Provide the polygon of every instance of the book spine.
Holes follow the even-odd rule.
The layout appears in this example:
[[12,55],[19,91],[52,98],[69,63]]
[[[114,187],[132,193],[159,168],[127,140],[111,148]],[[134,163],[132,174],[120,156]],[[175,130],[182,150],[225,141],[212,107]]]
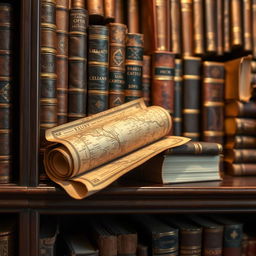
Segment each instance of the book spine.
[[255,148],[256,142],[256,137],[250,136],[231,136],[233,137],[228,136],[226,139],[225,149],[226,148],[244,149],[251,149]]
[[90,115],[98,113],[108,109],[109,81],[109,31],[108,27],[104,26],[97,25],[89,26],[89,41],[88,48],[89,46],[88,57],[88,115]]
[[89,24],[98,24],[100,25],[104,23],[104,4],[103,0],[90,0],[85,2],[87,2],[87,8],[89,16]]
[[6,256],[14,256],[16,251],[15,246],[16,246],[15,242],[15,234],[13,233],[9,234],[5,234],[0,236],[0,249],[1,255]]
[[201,58],[193,57],[185,57],[183,61],[183,119],[183,136],[189,137],[193,140],[198,141],[200,136],[199,122],[200,116],[200,80]]
[[247,176],[256,175],[256,164],[250,163],[243,164],[241,163],[235,164],[227,162],[225,162],[225,169],[229,175],[236,176]]
[[125,23],[124,18],[124,0],[116,0],[115,3],[115,22],[118,23],[124,24]]
[[120,105],[124,103],[124,96],[125,74],[125,44],[127,29],[126,25],[117,23],[109,23],[110,44],[110,48],[109,53],[110,51],[109,64],[109,107],[111,108]]
[[180,59],[175,59],[174,86],[174,114],[173,112],[174,129],[173,134],[176,136],[181,136],[182,134],[182,103],[183,87],[182,89],[183,84],[183,80],[182,75],[183,75],[182,64],[182,60]]
[[56,66],[56,70],[57,78],[56,82],[57,92],[57,110],[58,126],[67,122],[68,102],[67,103],[68,97],[68,31],[69,13],[68,4],[69,0],[56,0],[56,25],[57,43]]
[[68,101],[68,116],[69,122],[86,116],[86,106],[87,84],[87,34],[86,30],[88,25],[88,14],[83,5],[79,8],[79,2],[83,2],[81,0],[77,0],[72,2],[72,7],[70,11],[69,38],[69,78]]
[[143,34],[138,34],[128,33],[126,37],[126,60],[125,64],[126,72],[125,97],[125,102],[128,102],[141,97],[142,95],[142,79],[143,57],[143,47],[144,41]]
[[222,227],[220,228],[204,228],[203,235],[203,255],[206,256],[211,256],[213,255],[218,256],[222,256],[223,248],[223,229]]
[[204,25],[203,19],[204,21],[203,10],[203,1],[201,0],[194,0],[193,2],[194,20],[193,18],[194,24],[194,52],[196,55],[200,55],[204,54],[204,29],[203,25]]
[[193,9],[192,0],[181,0],[181,7],[182,27],[182,37],[183,55],[186,56],[193,56]]
[[[228,135],[256,135],[256,120],[252,119],[240,118],[226,118],[225,121],[225,133]],[[235,134],[231,134],[231,129],[232,131]]]
[[252,0],[252,38],[253,46],[252,44],[253,50],[253,58],[256,58],[256,0]]
[[13,100],[13,65],[12,67],[13,59],[13,44],[12,46],[13,38],[13,12],[12,5],[8,3],[0,3],[0,66],[0,117],[1,115],[0,124],[0,139],[1,143],[0,150],[0,183],[9,183],[12,179],[12,141],[13,127],[12,118],[13,112],[12,108]]
[[120,256],[136,256],[137,246],[137,234],[135,233],[131,233],[133,234],[122,234],[117,236],[117,255]]
[[104,7],[105,19],[105,23],[115,22],[115,0],[104,0]]
[[244,50],[247,51],[252,51],[252,10],[251,8],[252,4],[251,0],[243,0],[243,34]]
[[224,52],[224,48],[223,33],[223,0],[217,0],[217,23],[216,27],[217,31],[217,55],[222,56]]
[[202,101],[203,105],[202,108],[203,122],[202,126],[203,130],[202,139],[207,142],[215,142],[223,145],[224,134],[223,129],[224,131],[224,81],[225,75],[224,70],[225,72],[224,64],[216,62],[205,61],[203,64],[203,80],[202,97],[203,97]]
[[142,84],[142,95],[147,106],[149,106],[151,102],[150,103],[151,94],[150,96],[151,88],[151,56],[149,55],[143,55],[143,67]]
[[224,25],[223,29],[224,33],[224,51],[225,53],[229,53],[231,50],[231,33],[230,28],[231,24],[230,24],[231,19],[231,15],[230,0],[224,0],[224,19]]
[[137,249],[136,255],[139,256],[148,256],[149,255],[148,252],[148,246],[142,244],[138,244]]
[[224,151],[225,155],[225,161],[229,161],[235,163],[256,163],[256,149],[228,149]]
[[127,0],[126,3],[127,3],[126,7],[127,11],[127,20],[128,32],[131,33],[139,33],[139,4],[138,0]]
[[225,115],[231,117],[242,117],[255,118],[256,116],[256,103],[252,102],[248,102],[244,103],[237,101],[236,100],[235,104],[229,103],[226,104],[225,111]]
[[46,129],[53,127],[57,125],[57,106],[56,83],[56,77],[57,79],[56,70],[56,8],[56,4],[55,0],[41,0],[41,32],[40,67],[40,127],[41,147],[45,146],[46,142],[44,138],[44,134]]
[[153,67],[152,75],[152,104],[160,106],[164,108],[171,114],[173,114],[174,104],[174,72],[175,62],[174,64],[175,57],[172,52],[162,51],[155,51],[152,55],[152,69]]
[[231,25],[232,31],[231,29],[232,46],[235,47],[242,46],[243,43],[242,38],[242,20],[241,16],[242,4],[240,0],[231,0]]
[[182,51],[181,46],[182,42],[181,37],[181,6],[179,0],[171,0],[170,5],[170,9],[171,9],[170,13],[171,27],[171,38],[172,44],[171,42],[172,48],[172,52],[176,54],[177,55],[181,55]]
[[182,256],[186,256],[201,255],[202,245],[202,229],[193,230],[187,229],[180,229],[180,244],[179,255]]
[[216,0],[205,0],[205,4],[206,30],[206,51],[209,53],[216,53],[217,51],[217,36],[216,31],[217,33],[216,23],[217,7],[216,3],[217,4]]

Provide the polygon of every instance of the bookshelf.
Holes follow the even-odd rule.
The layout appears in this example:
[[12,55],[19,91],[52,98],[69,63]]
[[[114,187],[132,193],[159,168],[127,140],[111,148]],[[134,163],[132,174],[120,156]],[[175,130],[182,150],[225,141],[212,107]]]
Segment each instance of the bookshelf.
[[115,184],[95,195],[83,200],[72,200],[59,186],[39,184],[38,180],[39,122],[39,70],[40,56],[39,52],[40,30],[40,13],[39,8],[40,0],[18,0],[14,3],[18,5],[20,24],[20,36],[19,61],[20,65],[19,80],[20,93],[19,102],[19,145],[17,149],[18,158],[15,164],[18,176],[14,184],[0,186],[0,212],[17,214],[19,221],[19,256],[33,256],[38,255],[39,247],[39,228],[40,216],[46,214],[55,215],[74,214],[153,213],[184,213],[188,212],[203,213],[213,212],[230,213],[256,213],[256,177],[235,177],[225,176],[222,182],[213,182],[176,185],[128,184],[119,185]]

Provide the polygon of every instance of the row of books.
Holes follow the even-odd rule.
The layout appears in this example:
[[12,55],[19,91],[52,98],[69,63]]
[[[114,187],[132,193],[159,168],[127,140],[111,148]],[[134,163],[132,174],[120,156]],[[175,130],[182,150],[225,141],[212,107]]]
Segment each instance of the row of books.
[[120,216],[110,215],[76,217],[76,222],[69,217],[69,224],[66,217],[59,220],[52,217],[42,218],[40,230],[40,255],[54,256],[55,255],[99,255],[104,256],[127,255],[137,255],[141,256],[152,255],[201,255],[208,256],[212,255],[235,256],[248,256],[255,255],[256,251],[255,246],[256,242],[255,237],[255,226],[252,221],[248,221],[248,218],[241,217],[212,214],[208,216],[191,214],[183,215],[157,215],[138,214]]

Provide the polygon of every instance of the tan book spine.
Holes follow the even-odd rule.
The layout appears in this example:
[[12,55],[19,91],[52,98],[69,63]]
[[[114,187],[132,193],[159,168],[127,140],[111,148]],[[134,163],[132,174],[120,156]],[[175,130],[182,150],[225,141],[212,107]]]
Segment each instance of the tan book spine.
[[223,0],[217,0],[217,33],[217,55],[222,56],[224,52],[224,48],[223,31],[223,24],[224,26],[223,19]]
[[231,29],[232,46],[235,47],[242,46],[243,42],[242,37],[242,19],[241,15],[242,5],[240,0],[231,0],[231,25],[232,31]]
[[128,0],[126,1],[127,5],[126,7],[127,11],[127,20],[128,32],[131,33],[139,33],[139,4],[138,0]]
[[104,0],[104,4],[105,18],[105,22],[107,23],[114,22],[115,20],[115,0]]
[[224,0],[224,19],[224,52],[227,53],[231,51],[231,40],[230,25],[231,15],[230,0]]
[[181,1],[181,5],[182,25],[182,37],[183,55],[186,56],[192,56],[194,52],[193,51],[193,9],[192,0],[180,0]]
[[120,23],[124,24],[125,20],[124,22],[124,0],[116,0],[115,3],[115,21],[116,23]]
[[[203,19],[204,21],[203,10],[203,0],[194,0],[193,2],[194,20],[193,18],[194,24],[194,52],[196,55],[200,55],[204,54],[204,29],[203,25],[204,25]],[[219,0],[221,1],[223,0]]]
[[253,45],[253,58],[256,58],[256,0],[252,0],[252,29]]
[[87,1],[87,8],[89,15],[89,23],[92,24],[103,24],[104,20],[104,4],[103,0],[91,0]]
[[244,49],[246,51],[252,51],[252,10],[251,6],[252,2],[251,0],[243,0],[243,31]]

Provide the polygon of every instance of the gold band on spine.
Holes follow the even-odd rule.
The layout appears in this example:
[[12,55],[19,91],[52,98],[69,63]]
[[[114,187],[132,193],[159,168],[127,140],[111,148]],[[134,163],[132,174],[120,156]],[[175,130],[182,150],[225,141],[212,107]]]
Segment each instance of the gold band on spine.
[[192,137],[196,137],[200,136],[200,133],[184,132],[183,135],[183,136]]
[[88,34],[86,32],[76,31],[72,31],[68,33],[71,35],[84,35],[84,36]]
[[203,134],[206,136],[223,136],[224,134],[224,132],[218,131],[203,131]]
[[183,78],[181,77],[176,77],[178,76],[174,77],[174,81],[179,82],[183,80]]
[[90,65],[101,66],[108,67],[109,65],[109,63],[107,62],[101,62],[93,61],[89,61],[88,64]]
[[57,50],[53,48],[45,47],[41,47],[40,49],[41,53],[47,53],[56,54],[57,52]]
[[68,60],[73,61],[87,61],[87,59],[86,58],[78,57],[69,57]]
[[153,76],[153,79],[156,80],[165,80],[170,81],[174,80],[174,77],[172,76],[158,76],[157,75]]
[[213,107],[217,106],[221,107],[224,106],[224,102],[215,102],[207,101],[209,102],[205,102],[204,101],[203,106],[208,107]]
[[182,118],[178,117],[175,117],[173,118],[174,122],[182,122]]
[[13,131],[10,129],[0,129],[0,133],[3,134],[11,133]]
[[224,79],[220,79],[210,78],[205,78],[204,77],[203,82],[208,83],[223,83],[226,81]]
[[108,92],[110,93],[108,94],[115,95],[124,95],[124,92],[122,91],[117,91],[112,90]]
[[224,63],[217,62],[213,62],[205,61],[203,63],[204,66],[220,66],[224,67]]
[[108,95],[108,91],[96,90],[88,90],[89,95],[91,92],[91,94],[95,94]]
[[187,79],[196,80],[200,80],[201,78],[201,76],[195,75],[183,75],[183,79]]
[[141,91],[135,90],[129,91],[131,90],[125,90],[125,95],[128,96],[141,96],[142,92],[141,94]]
[[54,73],[40,73],[40,76],[42,79],[47,78],[53,79],[57,79],[57,75]]
[[94,39],[104,40],[108,40],[110,38],[108,36],[98,35],[94,35],[90,34],[89,36],[89,40]]
[[51,23],[41,23],[41,27],[48,28],[50,28],[56,30],[56,25]]
[[183,109],[183,113],[186,114],[199,114],[200,112],[200,110],[198,109]]
[[139,66],[143,66],[143,61],[135,60],[127,60],[126,58],[125,65],[132,65]]
[[87,116],[85,114],[81,114],[73,113],[75,114],[71,113],[68,113],[68,117],[83,117]]
[[87,92],[87,89],[77,88],[69,88],[68,91],[71,92]]

